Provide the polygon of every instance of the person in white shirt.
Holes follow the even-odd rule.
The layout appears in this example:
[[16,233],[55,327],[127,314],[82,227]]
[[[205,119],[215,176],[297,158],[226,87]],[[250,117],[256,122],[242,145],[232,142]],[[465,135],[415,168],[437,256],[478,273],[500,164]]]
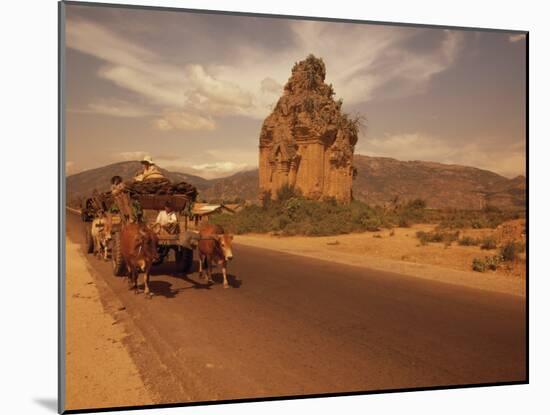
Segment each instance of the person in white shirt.
[[134,181],[139,182],[149,180],[157,179],[161,179],[168,180],[164,176],[160,169],[154,164],[152,158],[149,156],[145,156],[141,162],[143,168],[142,172],[139,173],[134,176]]
[[170,202],[166,202],[164,210],[160,211],[156,219],[157,228],[161,228],[165,230],[169,233],[175,233],[178,225],[177,216]]

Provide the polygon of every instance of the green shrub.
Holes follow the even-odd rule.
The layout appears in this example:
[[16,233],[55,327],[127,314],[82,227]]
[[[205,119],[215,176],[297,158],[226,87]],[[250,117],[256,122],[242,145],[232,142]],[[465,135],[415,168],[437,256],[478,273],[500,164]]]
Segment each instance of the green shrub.
[[398,224],[400,226],[398,227],[407,228],[411,226],[411,222],[409,218],[405,217],[401,217],[400,216]]
[[405,205],[406,209],[413,210],[422,210],[426,208],[426,204],[425,200],[418,198],[411,201],[410,201]]
[[513,261],[517,259],[519,254],[525,251],[525,244],[520,242],[515,242],[512,241],[508,242],[500,248],[499,252],[502,257],[504,261]]
[[472,246],[479,245],[480,243],[479,239],[467,236],[463,237],[458,240],[458,244],[462,246]]
[[487,266],[488,269],[492,270],[496,270],[498,266],[503,260],[501,256],[499,255],[493,255],[495,256],[486,257],[485,259]]
[[484,272],[487,270],[496,270],[503,261],[502,255],[496,255],[492,256],[487,256],[482,259],[475,257],[472,262],[472,269],[477,272]]
[[287,184],[282,186],[278,189],[278,190],[276,194],[277,198],[278,201],[283,202],[295,197],[299,196],[300,194],[299,190],[294,188],[294,187]]
[[472,265],[472,269],[477,272],[485,272],[486,270],[486,265],[484,260],[476,257],[476,258],[473,259]]
[[248,206],[233,215],[221,214],[212,215],[211,221],[226,227],[236,233],[265,232],[275,232],[286,235],[301,235],[324,236],[353,232],[378,231],[384,228],[391,228],[395,226],[397,219],[396,215],[388,214],[382,208],[370,206],[360,201],[353,201],[348,204],[341,204],[332,198],[321,201],[308,200],[295,192],[290,188],[285,187],[278,194],[279,200],[271,201],[264,201],[262,206]]
[[420,241],[424,245],[431,242],[438,242],[445,243],[448,247],[454,241],[458,240],[459,233],[458,231],[454,232],[450,232],[432,231],[433,232],[417,231],[416,236]]
[[482,210],[473,210],[447,209],[441,212],[440,225],[439,225],[441,229],[449,229],[472,228],[476,229],[487,228],[495,228],[502,223],[508,220],[517,219],[525,215],[524,213],[517,211],[502,211],[497,208],[490,206]]
[[363,223],[364,226],[367,231],[372,232],[380,231],[380,227],[382,226],[382,221],[377,217],[369,217],[364,220]]
[[496,249],[497,247],[496,239],[494,237],[490,236],[485,236],[481,241],[480,248],[486,250]]
[[423,199],[415,199],[408,202],[396,210],[395,214],[397,219],[396,221],[399,227],[409,227],[415,223],[427,222],[426,203]]

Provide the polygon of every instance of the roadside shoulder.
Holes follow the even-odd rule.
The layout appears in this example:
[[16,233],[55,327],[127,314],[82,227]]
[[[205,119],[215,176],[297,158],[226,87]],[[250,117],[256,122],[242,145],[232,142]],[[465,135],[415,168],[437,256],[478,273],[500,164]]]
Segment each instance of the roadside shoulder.
[[81,252],[77,244],[66,238],[67,261],[66,268],[66,409],[82,409],[136,405],[145,405],[154,403],[140,376],[139,372],[123,343],[128,334],[122,326],[103,308],[96,280],[87,265],[87,260]]
[[525,279],[497,274],[470,272],[462,271],[435,265],[395,260],[354,253],[336,252],[327,248],[312,246],[306,249],[293,243],[292,238],[276,238],[260,235],[238,235],[234,243],[296,255],[349,265],[358,266],[363,268],[395,273],[414,277],[488,291],[525,297],[526,293]]

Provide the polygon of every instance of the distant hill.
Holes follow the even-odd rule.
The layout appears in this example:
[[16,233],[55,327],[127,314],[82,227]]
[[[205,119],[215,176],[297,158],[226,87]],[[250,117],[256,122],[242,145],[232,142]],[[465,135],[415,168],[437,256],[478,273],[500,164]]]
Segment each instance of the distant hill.
[[[463,166],[420,161],[401,161],[391,158],[354,155],[354,164],[358,173],[353,186],[354,197],[373,205],[382,205],[397,197],[402,201],[418,198],[424,199],[430,208],[453,208],[478,209],[483,203],[502,208],[524,208],[526,200],[526,179],[522,176],[510,179],[486,170]],[[178,172],[162,171],[171,181],[186,181],[196,186],[199,191],[199,199],[209,201],[257,200],[258,190],[258,169],[237,173],[228,177],[209,180],[196,176]],[[117,163],[86,171],[67,177],[67,189],[68,199],[91,194],[94,188],[103,191],[109,189],[109,181],[112,176],[117,174],[128,180],[141,168],[138,161]]]
[[417,198],[424,199],[429,207],[436,208],[452,207],[470,209],[478,209],[481,201],[489,205],[501,208],[518,208],[525,207],[526,199],[525,191],[526,187],[525,177],[519,176],[514,179],[509,179],[487,170],[464,166],[421,161],[401,161],[390,158],[355,155],[354,164],[358,172],[353,188],[355,198],[371,204],[382,204],[397,196],[402,200]]
[[[138,172],[142,169],[141,165],[139,161],[126,161],[116,163],[82,172],[68,176],[66,180],[67,188],[67,198],[68,200],[91,195],[95,188],[100,192],[109,190],[110,186],[110,179],[116,175],[122,176],[123,180],[129,180]],[[161,168],[164,175],[172,181],[177,182],[185,181],[196,186],[199,190],[207,186],[209,181],[198,176],[177,172],[171,172]]]
[[228,177],[210,180],[208,185],[199,195],[200,199],[208,201],[212,200],[221,201],[232,201],[236,199],[247,200],[257,200],[258,196],[259,181],[258,174],[258,169],[248,171],[240,172]]

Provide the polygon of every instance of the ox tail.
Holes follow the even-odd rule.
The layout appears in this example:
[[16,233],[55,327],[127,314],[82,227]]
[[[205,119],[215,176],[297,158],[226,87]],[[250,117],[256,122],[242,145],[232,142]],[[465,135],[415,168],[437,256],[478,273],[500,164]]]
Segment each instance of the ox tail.
[[201,265],[203,265],[203,269],[206,270],[208,269],[208,258],[206,254],[202,260],[203,264]]

